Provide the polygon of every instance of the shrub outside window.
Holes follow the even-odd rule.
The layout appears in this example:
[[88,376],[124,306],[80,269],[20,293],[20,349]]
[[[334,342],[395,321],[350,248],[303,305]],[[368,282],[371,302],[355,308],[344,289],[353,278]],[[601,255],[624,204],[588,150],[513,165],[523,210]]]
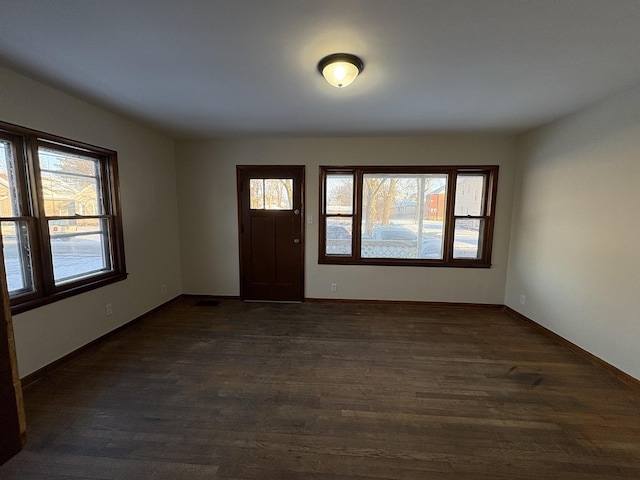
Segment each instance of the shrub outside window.
[[124,258],[124,250],[118,193],[116,152],[0,122],[0,218],[6,277],[13,313],[17,313],[126,278]]
[[498,166],[479,167],[320,167],[321,197],[319,263],[475,267],[490,267]]

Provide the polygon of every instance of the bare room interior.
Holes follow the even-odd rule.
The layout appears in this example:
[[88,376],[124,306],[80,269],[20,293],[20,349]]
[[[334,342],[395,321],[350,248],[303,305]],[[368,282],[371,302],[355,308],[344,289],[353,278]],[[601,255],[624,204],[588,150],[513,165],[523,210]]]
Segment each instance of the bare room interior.
[[640,2],[633,0],[385,0],[163,1],[0,0],[0,212],[4,257],[2,330],[0,336],[1,478],[5,479],[426,479],[603,479],[640,478],[640,262],[638,208],[640,195]]

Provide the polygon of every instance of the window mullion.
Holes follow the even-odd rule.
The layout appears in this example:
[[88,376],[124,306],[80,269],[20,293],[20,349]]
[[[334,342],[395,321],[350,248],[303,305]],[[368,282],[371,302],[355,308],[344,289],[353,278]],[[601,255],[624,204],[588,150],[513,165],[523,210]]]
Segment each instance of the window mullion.
[[327,200],[327,172],[321,169],[320,174],[320,180],[321,196],[320,201],[319,224],[318,226],[319,230],[319,236],[323,239],[319,244],[319,258],[326,258],[326,251],[327,219],[328,217],[326,212],[327,208],[326,204]]
[[360,261],[362,257],[361,254],[361,243],[362,233],[361,229],[362,225],[362,203],[363,181],[363,173],[361,169],[357,169],[353,171],[354,177],[353,216],[353,231],[352,236],[353,256],[355,260]]
[[483,259],[490,259],[491,257],[493,244],[493,234],[495,223],[495,201],[497,193],[498,170],[496,169],[486,174],[485,212],[484,213],[486,217],[485,222],[485,231],[483,237]]
[[53,266],[50,245],[50,239],[47,219],[45,214],[42,184],[39,165],[38,148],[38,142],[36,137],[31,136],[29,145],[30,185],[33,213],[36,220],[35,224],[37,229],[36,233],[38,240],[38,268],[43,295],[47,296],[55,293],[55,286],[53,280]]
[[40,216],[41,209],[39,208],[37,197],[39,190],[37,183],[37,176],[35,173],[34,161],[37,161],[37,138],[32,135],[24,135],[24,153],[22,157],[23,164],[21,169],[23,173],[21,177],[22,194],[23,198],[25,211],[24,213],[30,215],[31,220],[29,226],[31,257],[34,279],[34,288],[37,293],[36,297],[41,297],[47,295],[45,259],[46,254],[42,248]]
[[454,245],[455,217],[455,201],[457,181],[457,170],[453,170],[448,173],[447,186],[446,207],[445,222],[446,222],[444,230],[445,234],[444,243],[443,260],[446,264],[453,260]]
[[118,177],[117,163],[112,155],[106,155],[100,166],[101,177],[102,197],[103,213],[109,216],[109,239],[111,243],[111,255],[112,269],[117,272],[125,272],[125,262],[124,241],[122,219],[120,208],[119,189],[117,181]]

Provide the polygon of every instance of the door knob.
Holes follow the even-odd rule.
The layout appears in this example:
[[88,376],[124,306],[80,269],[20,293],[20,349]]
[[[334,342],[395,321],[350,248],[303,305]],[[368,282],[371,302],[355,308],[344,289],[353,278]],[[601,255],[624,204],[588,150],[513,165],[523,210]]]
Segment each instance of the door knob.
[[292,241],[296,244],[299,244],[300,243],[300,239],[298,238],[296,238]]

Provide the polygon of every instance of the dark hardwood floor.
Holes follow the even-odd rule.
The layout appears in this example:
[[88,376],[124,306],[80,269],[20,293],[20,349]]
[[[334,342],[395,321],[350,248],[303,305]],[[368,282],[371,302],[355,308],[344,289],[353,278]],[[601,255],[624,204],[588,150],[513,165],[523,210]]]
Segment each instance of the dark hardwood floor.
[[0,468],[1,479],[345,479],[564,479],[640,479],[640,392],[498,309],[363,303],[258,304],[224,299],[218,306],[199,306],[189,297],[130,327],[24,390],[29,438],[26,449]]

